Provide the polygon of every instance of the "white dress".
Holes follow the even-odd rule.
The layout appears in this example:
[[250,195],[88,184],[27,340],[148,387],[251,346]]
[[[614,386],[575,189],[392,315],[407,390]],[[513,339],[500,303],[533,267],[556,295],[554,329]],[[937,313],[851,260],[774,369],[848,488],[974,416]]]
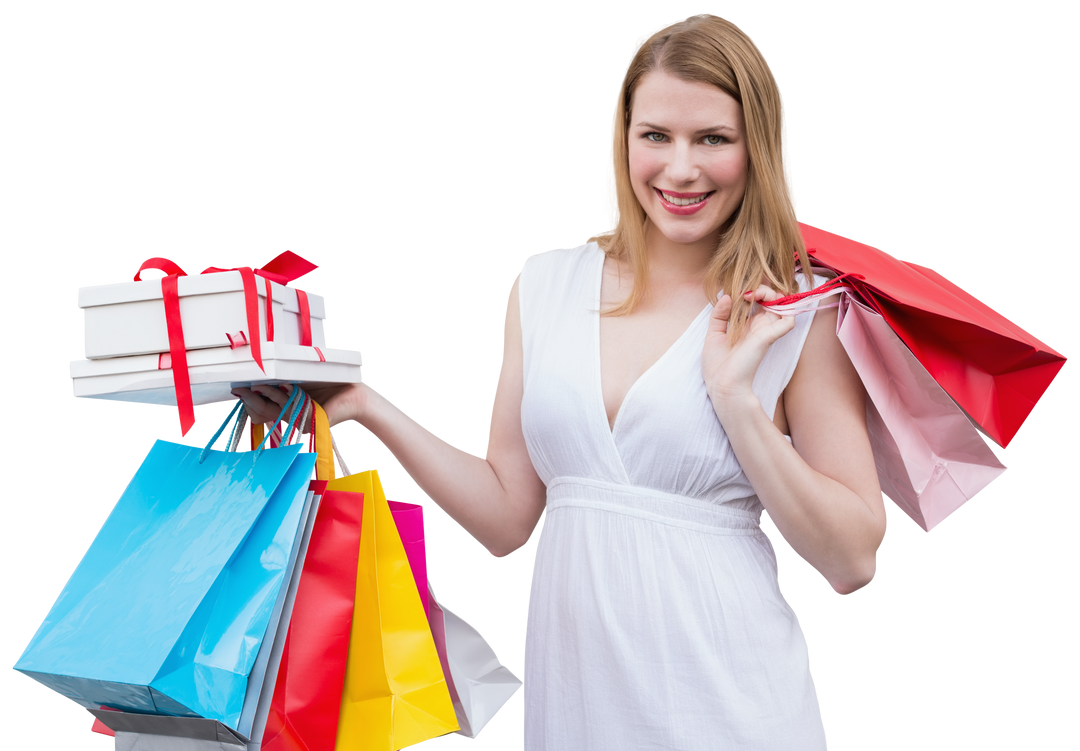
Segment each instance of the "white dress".
[[[704,309],[675,343],[627,392],[613,429],[609,429],[600,383],[599,312],[604,253],[592,242],[580,248],[548,252],[529,259],[518,281],[524,352],[523,432],[532,462],[547,488],[546,518],[536,560],[529,613],[525,675],[525,746],[528,751],[624,751],[635,749],[821,750],[826,744],[804,641],[797,619],[778,589],[775,555],[758,522],[762,508],[735,457],[708,398],[701,372],[701,354],[711,307]],[[752,386],[770,416],[796,365],[812,316],[806,315],[767,352]]]

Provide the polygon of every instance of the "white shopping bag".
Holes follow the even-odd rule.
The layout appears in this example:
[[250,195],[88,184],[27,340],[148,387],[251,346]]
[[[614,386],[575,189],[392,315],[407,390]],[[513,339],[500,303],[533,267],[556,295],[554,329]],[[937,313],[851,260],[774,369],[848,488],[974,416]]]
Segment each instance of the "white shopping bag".
[[457,733],[474,738],[523,683],[501,664],[492,649],[477,631],[438,602],[429,584],[430,603],[429,621],[460,728]]

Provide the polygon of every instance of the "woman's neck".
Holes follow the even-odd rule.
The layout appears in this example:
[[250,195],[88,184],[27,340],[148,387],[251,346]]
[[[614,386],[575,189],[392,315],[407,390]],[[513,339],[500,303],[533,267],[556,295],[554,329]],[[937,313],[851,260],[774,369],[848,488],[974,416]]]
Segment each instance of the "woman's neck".
[[702,279],[705,271],[716,249],[718,242],[718,236],[710,236],[694,243],[675,243],[670,240],[651,224],[647,222],[645,228],[645,236],[649,265],[649,276],[655,279]]

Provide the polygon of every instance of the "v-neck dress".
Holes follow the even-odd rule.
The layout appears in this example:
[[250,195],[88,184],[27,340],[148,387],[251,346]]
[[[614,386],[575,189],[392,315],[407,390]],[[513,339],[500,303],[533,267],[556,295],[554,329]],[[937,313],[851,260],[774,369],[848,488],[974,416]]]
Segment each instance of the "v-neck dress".
[[[525,676],[525,746],[528,751],[627,751],[633,749],[821,750],[826,744],[805,645],[797,619],[779,591],[774,551],[758,523],[762,507],[741,469],[707,395],[701,371],[701,355],[711,307],[704,309],[675,343],[628,391],[612,429],[608,424],[600,383],[599,314],[604,253],[592,243],[575,249],[553,251],[529,258],[518,284],[524,352],[523,433],[533,465],[547,488],[546,517],[535,564],[528,621]],[[807,314],[767,352],[752,387],[770,416],[797,363],[812,317]]]

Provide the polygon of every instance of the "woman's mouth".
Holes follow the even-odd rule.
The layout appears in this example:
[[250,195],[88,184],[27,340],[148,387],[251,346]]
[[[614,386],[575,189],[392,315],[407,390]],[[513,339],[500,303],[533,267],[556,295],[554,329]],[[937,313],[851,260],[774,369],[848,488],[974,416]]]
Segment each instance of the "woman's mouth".
[[715,191],[696,193],[684,193],[663,191],[653,188],[659,198],[662,205],[668,212],[678,215],[687,215],[696,213],[704,207],[711,196]]

